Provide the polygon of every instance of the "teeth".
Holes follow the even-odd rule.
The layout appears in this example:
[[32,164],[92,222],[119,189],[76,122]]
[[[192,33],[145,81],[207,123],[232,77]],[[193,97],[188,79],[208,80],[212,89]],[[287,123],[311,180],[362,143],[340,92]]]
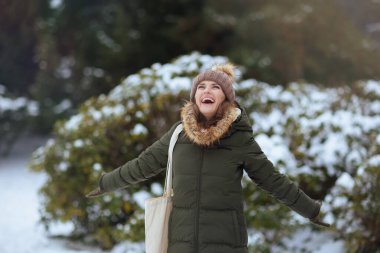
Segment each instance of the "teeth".
[[210,98],[205,98],[201,101],[204,102],[209,101],[214,102],[214,100]]

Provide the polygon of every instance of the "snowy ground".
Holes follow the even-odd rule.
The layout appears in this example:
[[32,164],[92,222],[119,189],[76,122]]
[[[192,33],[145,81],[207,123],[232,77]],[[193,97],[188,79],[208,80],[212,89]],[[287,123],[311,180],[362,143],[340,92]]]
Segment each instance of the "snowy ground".
[[[0,183],[1,187],[0,196],[1,203],[0,214],[0,253],[104,253],[104,251],[80,244],[71,243],[65,240],[53,239],[45,232],[43,226],[38,223],[39,215],[40,200],[38,194],[38,189],[42,186],[46,179],[44,173],[36,173],[29,171],[26,167],[30,154],[33,150],[46,142],[45,138],[31,138],[29,137],[18,142],[9,156],[0,158]],[[333,241],[329,234],[314,234],[307,230],[300,230],[291,238],[284,240],[285,244],[293,248],[290,252],[294,253],[299,252],[300,245],[314,253],[344,253],[342,241]],[[114,248],[110,253],[137,253],[144,252],[142,244],[131,244],[121,243]],[[64,234],[71,230],[71,226],[58,225],[52,228],[52,234]],[[274,252],[285,252],[281,250],[274,248]]]
[[[47,139],[41,138],[31,138],[29,137],[18,142],[10,155],[6,157],[0,157],[0,183],[1,187],[0,194],[1,205],[0,212],[0,253],[104,253],[99,249],[77,244],[71,243],[65,240],[53,239],[45,232],[43,226],[38,223],[39,215],[40,200],[38,194],[38,190],[43,184],[45,180],[45,175],[41,173],[36,173],[29,171],[26,167],[29,157],[32,151],[39,146],[44,144]],[[120,244],[108,253],[124,253],[141,252],[141,245],[130,245]],[[65,233],[71,229],[70,226],[58,225],[52,229],[56,234]]]

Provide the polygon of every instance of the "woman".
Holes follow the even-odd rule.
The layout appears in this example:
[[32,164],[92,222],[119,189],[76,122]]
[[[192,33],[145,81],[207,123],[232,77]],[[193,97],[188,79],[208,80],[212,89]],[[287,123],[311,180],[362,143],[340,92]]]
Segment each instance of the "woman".
[[243,212],[243,204],[241,180],[244,170],[257,185],[271,194],[283,203],[301,215],[320,225],[329,226],[318,219],[321,204],[309,197],[284,175],[280,174],[273,166],[256,142],[253,137],[252,127],[245,111],[236,101],[233,87],[234,79],[234,70],[231,64],[217,66],[200,74],[193,80],[190,96],[190,101],[185,104],[181,110],[181,121],[174,124],[166,134],[143,152],[139,156],[113,171],[102,176],[98,188],[86,196],[93,197],[133,184],[143,181],[156,175],[166,168],[168,148],[171,135],[178,124],[182,123],[184,128],[179,137],[173,152],[173,208],[169,222],[169,253],[247,253],[247,230],[245,218]]

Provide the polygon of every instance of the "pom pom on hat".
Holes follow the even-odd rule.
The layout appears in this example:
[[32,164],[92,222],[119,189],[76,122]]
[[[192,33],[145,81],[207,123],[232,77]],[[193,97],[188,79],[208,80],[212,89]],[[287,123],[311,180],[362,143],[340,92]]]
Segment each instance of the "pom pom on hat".
[[190,93],[190,101],[194,102],[195,93],[198,85],[203,81],[213,81],[220,85],[225,95],[227,100],[231,102],[235,101],[235,93],[233,88],[233,84],[235,81],[235,71],[234,73],[235,66],[230,63],[219,65],[214,66],[209,70],[204,71],[196,76],[193,81],[192,86]]
[[235,66],[233,64],[229,63],[221,65],[216,65],[211,68],[211,70],[224,72],[225,73],[233,79],[235,79],[235,71],[234,73]]

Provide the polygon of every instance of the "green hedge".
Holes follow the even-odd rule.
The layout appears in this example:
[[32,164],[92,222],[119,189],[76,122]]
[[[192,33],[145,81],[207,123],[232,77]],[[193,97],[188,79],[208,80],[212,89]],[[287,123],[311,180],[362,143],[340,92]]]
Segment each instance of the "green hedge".
[[[145,182],[95,199],[87,199],[83,196],[97,185],[101,172],[108,172],[132,159],[166,132],[173,123],[179,119],[179,110],[188,97],[191,80],[198,72],[214,64],[227,61],[225,57],[213,57],[194,53],[177,58],[167,65],[155,64],[128,77],[108,94],[89,99],[82,105],[78,114],[67,120],[56,122],[54,129],[54,137],[44,146],[34,152],[30,165],[33,170],[42,171],[48,175],[48,180],[41,190],[44,200],[42,208],[42,220],[47,227],[54,222],[71,222],[76,226],[71,236],[95,242],[107,249],[124,240],[141,241],[144,237],[143,210],[136,198],[138,194],[145,193],[147,197],[159,194],[152,187],[163,184],[164,174]],[[325,201],[326,218],[334,224],[337,238],[346,240],[351,249],[355,250],[360,247],[370,247],[374,244],[367,238],[379,238],[366,219],[378,220],[380,216],[376,208],[379,202],[376,195],[368,193],[379,188],[379,162],[375,159],[380,145],[378,130],[380,125],[378,103],[380,84],[374,81],[359,82],[351,88],[326,89],[307,84],[293,83],[287,87],[273,86],[253,80],[238,80],[236,87],[238,101],[246,108],[253,123],[253,130],[260,145],[279,170],[289,175],[311,196]],[[245,177],[243,183],[245,187],[247,221],[255,239],[251,246],[253,250],[270,249],[271,245],[278,244],[300,226],[307,226],[308,222],[268,195],[263,193]],[[372,179],[372,184],[367,184],[367,178]],[[363,201],[374,204],[363,206]],[[360,192],[354,189],[367,189]],[[368,213],[367,207],[374,211]],[[369,233],[360,233],[365,230]]]

